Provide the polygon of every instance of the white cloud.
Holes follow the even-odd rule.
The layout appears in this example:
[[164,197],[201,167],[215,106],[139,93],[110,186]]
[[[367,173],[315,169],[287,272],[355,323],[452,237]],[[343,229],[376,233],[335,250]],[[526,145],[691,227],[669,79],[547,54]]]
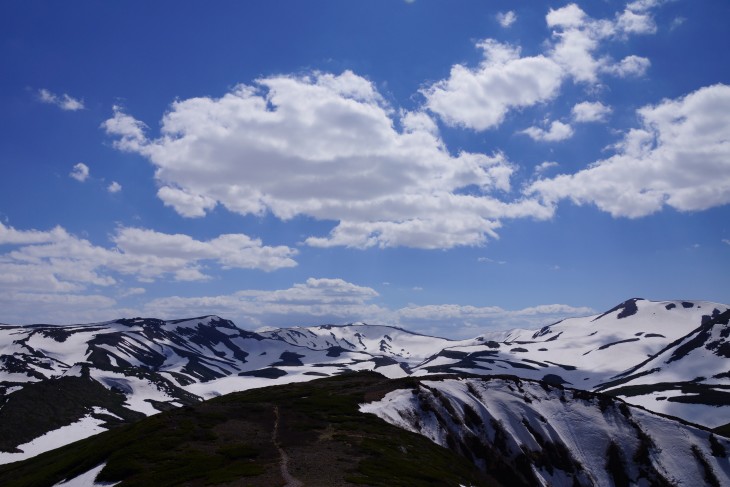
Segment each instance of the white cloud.
[[687,19],[684,17],[679,16],[673,19],[670,25],[670,30],[674,30],[678,28],[683,25],[686,21]]
[[546,16],[546,20],[548,27],[577,28],[583,27],[586,23],[588,18],[584,11],[575,4],[569,4],[558,9],[550,9],[549,13]]
[[723,239],[722,242],[726,244],[730,245],[730,239]]
[[617,17],[617,28],[622,32],[626,34],[652,34],[656,32],[657,28],[655,23],[650,14],[648,14],[646,10],[641,11],[628,8]]
[[162,200],[165,206],[170,206],[178,213],[183,216],[191,218],[204,216],[217,205],[217,201],[210,197],[198,194],[193,194],[184,190],[168,186],[164,186],[158,190],[157,196]]
[[641,77],[645,75],[651,65],[650,59],[633,55],[626,57],[616,64],[605,66],[603,71],[622,78],[631,77]]
[[470,338],[484,332],[514,328],[537,328],[568,317],[590,315],[595,311],[588,307],[576,307],[560,304],[542,305],[516,310],[506,310],[497,306],[488,306],[482,307],[465,305],[444,304],[440,305],[410,306],[394,311],[396,322],[409,329],[420,330],[427,332],[432,330],[436,333],[442,333],[446,330],[450,331],[449,337]]
[[27,230],[17,230],[12,227],[7,226],[0,222],[0,245],[18,245],[44,243],[54,241],[62,238],[66,236],[66,232],[62,227],[58,226],[49,231]]
[[505,12],[500,12],[496,14],[496,18],[499,24],[505,28],[509,28],[517,20],[517,16],[514,11],[509,11]]
[[[109,134],[118,136],[116,147],[145,155],[156,167],[156,177],[161,186],[157,196],[183,216],[200,217],[219,204],[236,213],[261,215],[268,212],[284,220],[300,215],[338,222],[330,235],[308,237],[305,243],[315,246],[403,246],[435,248],[482,244],[488,237],[494,237],[500,219],[526,216],[547,217],[546,210],[534,201],[520,200],[507,203],[497,198],[506,196],[515,167],[500,153],[489,155],[464,152],[452,155],[445,146],[431,117],[423,112],[396,111],[386,103],[371,82],[348,71],[340,75],[313,73],[307,76],[277,76],[258,80],[254,86],[241,85],[219,99],[205,97],[176,101],[162,119],[160,138],[146,139],[143,124],[115,107],[114,116],[103,124]],[[494,46],[494,57],[511,56],[509,48]]]
[[101,247],[72,235],[59,226],[48,232],[17,230],[0,223],[0,245],[11,246],[10,250],[0,255],[0,287],[4,292],[77,293],[94,286],[107,287],[117,284],[120,276],[132,276],[143,282],[169,277],[179,280],[203,280],[211,277],[202,273],[201,268],[204,264],[215,265],[225,270],[231,268],[271,270],[295,266],[296,250],[282,246],[275,247],[263,246],[261,241],[242,234],[223,235],[208,241],[200,241],[183,234],[172,235],[139,228],[119,228],[111,238],[116,247]]
[[666,205],[681,211],[696,211],[730,203],[730,86],[719,84],[700,89],[684,97],[672,100],[665,100],[654,106],[646,106],[638,110],[641,126],[628,132],[612,157],[599,161],[573,175],[560,175],[551,179],[538,180],[529,187],[528,193],[539,194],[549,205],[567,197],[577,204],[592,203],[615,216],[635,218],[659,211]]
[[46,89],[39,89],[38,94],[39,100],[44,103],[52,104],[66,111],[74,111],[84,109],[84,101],[73,98],[66,94],[64,94],[59,96]]
[[673,0],[634,0],[636,1],[629,2],[626,7],[629,10],[637,12],[644,12],[668,2]]
[[146,293],[146,289],[141,287],[132,287],[134,288],[129,288],[122,291],[119,294],[120,297],[126,297],[142,295]]
[[594,122],[604,122],[612,112],[611,107],[605,105],[600,102],[582,102],[575,105],[572,109],[572,113],[574,121],[579,123]]
[[114,144],[117,149],[128,151],[141,151],[146,141],[144,130],[147,128],[145,124],[124,113],[122,107],[116,105],[113,107],[114,117],[103,122],[101,126],[105,129],[108,134],[112,134],[121,137]]
[[10,291],[0,293],[0,307],[3,311],[2,319],[4,323],[17,324],[48,323],[55,324],[64,324],[97,322],[127,316],[138,316],[137,311],[118,307],[114,299],[98,294],[75,294],[71,293],[59,294],[36,292],[22,292]]
[[80,182],[84,182],[89,176],[89,167],[81,162],[74,165],[72,170],[69,174],[69,176],[75,179]]
[[[201,241],[184,234],[166,234],[147,229],[122,227],[112,239],[119,249],[126,254],[137,256],[152,256],[168,259],[174,259],[184,262],[195,262],[203,260],[214,260],[225,269],[235,268],[248,269],[261,269],[267,271],[296,266],[296,262],[291,258],[297,254],[297,250],[284,246],[271,247],[262,245],[262,241],[243,234],[225,234],[208,241]],[[189,272],[198,268],[191,267],[186,269],[188,276],[195,275]]]
[[503,265],[507,263],[506,261],[496,260],[486,257],[480,257],[476,260],[481,263],[494,263],[498,264]]
[[593,83],[597,82],[597,75],[603,61],[594,58],[594,52],[598,49],[600,40],[610,35],[613,30],[611,23],[606,21],[595,21],[589,18],[582,9],[575,4],[571,4],[555,10],[551,9],[546,17],[548,27],[554,28],[553,37],[557,40],[549,55],[557,63],[571,76],[577,81]]
[[534,170],[534,173],[539,176],[551,169],[559,166],[559,163],[552,161],[546,161],[536,166]]
[[556,142],[565,140],[571,137],[574,133],[572,127],[569,125],[556,120],[551,123],[548,130],[538,127],[532,126],[520,132],[527,135],[536,141]]
[[555,10],[551,9],[546,17],[548,26],[554,29],[553,36],[556,40],[549,56],[563,67],[577,82],[596,84],[600,73],[608,73],[622,77],[643,75],[649,67],[649,59],[633,55],[628,56],[617,64],[607,56],[597,56],[603,42],[613,39],[626,39],[629,35],[651,34],[657,31],[650,10],[660,3],[633,2],[621,13],[617,14],[614,20],[603,19],[599,20],[591,19],[577,4],[571,4]]
[[478,130],[483,130],[494,127],[500,124],[510,109],[529,106],[552,99],[557,94],[563,78],[563,72],[558,64],[544,56],[520,57],[520,48],[488,39],[476,45],[483,50],[484,58],[477,68],[471,69],[462,65],[453,65],[449,77],[421,91],[426,99],[427,108],[440,116],[443,121],[450,125],[461,126]]
[[112,181],[112,182],[107,188],[108,192],[113,193],[117,193],[121,191],[122,190],[122,186],[117,182],[116,181]]
[[[335,324],[362,321],[369,323],[401,326],[411,330],[453,337],[473,337],[490,330],[518,327],[528,328],[541,326],[569,316],[592,314],[591,308],[569,306],[559,304],[538,306],[515,310],[506,310],[499,307],[480,307],[448,304],[420,306],[412,305],[398,309],[390,309],[374,302],[380,297],[376,290],[335,278],[309,278],[303,283],[279,290],[243,290],[230,294],[192,297],[171,296],[153,299],[142,304],[139,309],[120,308],[113,298],[93,293],[83,294],[76,291],[54,292],[6,289],[0,295],[0,304],[3,310],[3,320],[10,323],[50,322],[56,324],[98,321],[141,315],[169,319],[174,319],[207,314],[215,314],[231,319],[242,328],[255,329],[265,326],[293,326]],[[145,288],[128,288],[116,293],[121,298],[144,295]]]
[[340,279],[309,278],[304,284],[297,284],[287,289],[270,291],[256,290],[247,290],[227,295],[200,297],[169,297],[152,300],[145,306],[145,312],[150,315],[172,318],[210,313],[230,317],[240,326],[251,328],[262,326],[284,326],[307,325],[361,321],[376,322],[387,314],[387,310],[369,302],[378,296],[377,292],[371,288],[356,285]]
[[398,309],[391,309],[372,303],[379,295],[374,289],[356,285],[340,279],[319,279],[311,278],[302,284],[297,284],[288,289],[270,291],[256,290],[247,290],[227,295],[200,297],[184,297],[174,296],[152,300],[145,306],[145,315],[167,318],[177,318],[208,313],[215,313],[229,318],[244,328],[258,328],[264,326],[276,326],[317,325],[327,323],[342,323],[362,321],[372,324],[385,324],[401,326],[411,330],[440,335],[447,332],[450,337],[474,337],[486,331],[516,327],[539,327],[570,316],[582,316],[594,313],[591,308],[558,304],[535,306],[517,310],[507,310],[494,306],[482,307],[448,304],[420,306],[412,305]]
[[509,111],[531,106],[551,100],[557,95],[564,81],[570,78],[577,82],[597,85],[601,74],[610,74],[622,77],[643,75],[649,67],[649,60],[632,54],[617,63],[601,51],[607,41],[627,39],[630,35],[653,33],[655,28],[650,10],[658,4],[631,5],[612,19],[592,19],[575,3],[556,9],[550,9],[545,18],[547,25],[552,31],[552,38],[544,54],[522,57],[518,47],[488,39],[477,44],[485,53],[482,61],[475,69],[459,64],[452,66],[449,77],[437,82],[421,91],[426,99],[426,107],[449,125],[481,130],[493,128],[501,124]]

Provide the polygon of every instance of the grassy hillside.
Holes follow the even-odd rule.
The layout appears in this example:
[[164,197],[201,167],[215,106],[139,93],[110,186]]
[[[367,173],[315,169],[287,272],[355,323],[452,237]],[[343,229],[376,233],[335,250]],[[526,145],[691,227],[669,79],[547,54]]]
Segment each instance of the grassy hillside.
[[50,486],[59,481],[77,476],[106,461],[98,480],[123,482],[119,486],[228,485],[273,486],[286,484],[282,475],[282,451],[287,460],[286,471],[305,485],[345,486],[349,485],[397,486],[498,485],[494,479],[487,478],[468,461],[420,436],[389,425],[379,418],[358,412],[358,404],[379,398],[389,391],[415,381],[411,379],[389,381],[375,373],[358,373],[304,383],[270,387],[231,394],[198,404],[159,414],[130,425],[123,426],[25,461],[0,467],[0,486]]

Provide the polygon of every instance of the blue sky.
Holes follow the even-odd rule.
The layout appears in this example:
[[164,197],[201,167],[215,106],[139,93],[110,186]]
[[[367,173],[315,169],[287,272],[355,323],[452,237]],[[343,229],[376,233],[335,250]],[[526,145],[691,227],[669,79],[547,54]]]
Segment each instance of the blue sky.
[[0,310],[0,323],[85,322],[140,315],[173,318],[215,313],[248,328],[362,321],[395,325],[450,337],[473,336],[490,329],[540,326],[564,317],[602,311],[627,298],[730,300],[730,60],[729,3],[718,0],[591,1],[321,1],[179,2],[3,2],[0,6],[0,131]]

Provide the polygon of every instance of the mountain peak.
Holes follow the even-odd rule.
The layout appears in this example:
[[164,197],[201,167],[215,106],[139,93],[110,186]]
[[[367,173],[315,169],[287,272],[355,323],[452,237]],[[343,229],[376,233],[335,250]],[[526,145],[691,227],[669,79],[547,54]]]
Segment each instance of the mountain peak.
[[643,298],[632,298],[623,302],[600,315],[592,321],[596,321],[608,315],[617,311],[620,311],[616,318],[619,319],[634,315],[638,311],[637,302],[646,300]]

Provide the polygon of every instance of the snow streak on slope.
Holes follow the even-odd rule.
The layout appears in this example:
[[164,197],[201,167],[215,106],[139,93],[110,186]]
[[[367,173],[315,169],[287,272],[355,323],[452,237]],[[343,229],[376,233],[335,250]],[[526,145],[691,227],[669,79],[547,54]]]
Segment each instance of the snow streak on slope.
[[729,440],[692,426],[688,426],[628,405],[605,396],[513,378],[472,379],[424,381],[414,389],[401,389],[388,393],[382,400],[362,405],[361,411],[375,414],[390,423],[423,435],[435,442],[471,458],[478,466],[509,485],[730,485]]

